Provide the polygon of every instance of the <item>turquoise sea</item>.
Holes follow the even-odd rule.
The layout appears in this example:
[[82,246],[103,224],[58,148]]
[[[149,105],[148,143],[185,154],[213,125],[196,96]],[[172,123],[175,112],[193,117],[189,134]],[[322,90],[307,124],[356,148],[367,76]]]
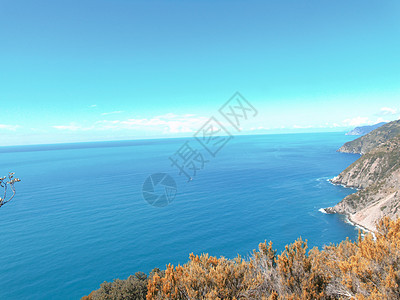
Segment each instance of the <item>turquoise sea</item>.
[[[318,210],[336,203],[353,191],[342,187],[332,185],[327,181],[357,159],[358,155],[335,152],[343,143],[353,138],[340,133],[320,133],[316,134],[301,134],[236,136],[214,157],[207,157],[208,162],[189,183],[168,158],[187,141],[196,146],[194,139],[170,139],[7,147],[0,147],[0,176],[12,170],[23,181],[17,184],[17,197],[0,209],[0,299],[78,299],[96,289],[104,280],[123,279],[138,271],[148,272],[155,267],[164,268],[167,263],[186,263],[189,253],[207,252],[213,255],[232,258],[239,254],[247,258],[260,241],[271,240],[279,250],[300,236],[309,240],[310,247],[339,242],[347,237],[356,239],[357,231],[340,216],[323,214]],[[151,173],[165,172],[175,179],[178,192],[172,203],[165,207],[153,207],[144,200],[141,191],[143,183]]]

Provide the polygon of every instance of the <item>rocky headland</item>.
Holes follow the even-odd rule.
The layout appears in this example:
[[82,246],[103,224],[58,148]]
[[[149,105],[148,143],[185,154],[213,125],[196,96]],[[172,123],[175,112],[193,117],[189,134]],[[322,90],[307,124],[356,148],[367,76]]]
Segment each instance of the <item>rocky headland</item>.
[[347,187],[357,188],[358,191],[346,197],[339,203],[333,207],[324,209],[328,213],[338,213],[347,215],[350,221],[359,225],[371,231],[375,231],[376,221],[385,216],[395,218],[400,216],[400,119],[386,124],[364,136],[343,145],[338,151],[349,153],[359,153],[363,154],[360,158],[337,176],[331,180],[332,183],[343,185]]
[[354,140],[346,143],[338,150],[339,152],[364,154],[370,151],[376,147],[389,140],[399,135],[400,135],[400,120],[387,123],[365,135]]

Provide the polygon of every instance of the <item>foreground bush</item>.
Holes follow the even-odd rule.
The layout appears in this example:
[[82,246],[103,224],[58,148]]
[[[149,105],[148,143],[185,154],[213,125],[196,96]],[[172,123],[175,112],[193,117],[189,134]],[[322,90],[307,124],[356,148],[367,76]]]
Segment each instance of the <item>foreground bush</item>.
[[191,254],[189,262],[182,266],[168,265],[165,271],[154,270],[148,277],[142,273],[130,277],[126,280],[116,280],[112,283],[103,283],[100,289],[91,293],[86,299],[251,299],[400,299],[400,220],[392,221],[388,218],[384,218],[378,223],[376,235],[368,234],[362,239],[360,234],[357,242],[347,240],[337,245],[326,246],[321,252],[318,248],[308,250],[306,241],[299,240],[287,246],[279,256],[270,243],[261,243],[258,250],[254,251],[251,259],[246,261],[239,257],[232,260],[214,257],[204,254],[197,256]]
[[94,291],[89,295],[82,298],[82,300],[104,300],[131,299],[144,300],[146,299],[148,280],[152,278],[155,274],[163,276],[164,272],[158,269],[154,269],[149,276],[142,272],[136,272],[135,275],[132,275],[125,280],[116,279],[112,282],[105,282],[100,285],[100,289]]

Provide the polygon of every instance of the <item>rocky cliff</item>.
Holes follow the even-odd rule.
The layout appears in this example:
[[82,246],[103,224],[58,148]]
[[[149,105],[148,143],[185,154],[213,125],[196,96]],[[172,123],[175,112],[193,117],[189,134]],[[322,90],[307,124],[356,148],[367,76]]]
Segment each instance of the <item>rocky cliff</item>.
[[[329,213],[335,213],[346,214],[354,222],[371,230],[375,230],[375,222],[383,216],[396,217],[400,216],[400,135],[395,137],[382,143],[371,150],[337,176],[332,179],[332,183],[339,184],[360,189],[355,193],[348,196],[335,206],[325,210]],[[393,133],[394,125],[400,126],[399,121],[390,127]],[[377,136],[376,132],[373,136]]]
[[385,124],[369,133],[361,137],[349,142],[345,143],[338,151],[348,153],[357,153],[364,154],[368,152],[383,143],[399,135],[400,133],[400,120],[396,120]]

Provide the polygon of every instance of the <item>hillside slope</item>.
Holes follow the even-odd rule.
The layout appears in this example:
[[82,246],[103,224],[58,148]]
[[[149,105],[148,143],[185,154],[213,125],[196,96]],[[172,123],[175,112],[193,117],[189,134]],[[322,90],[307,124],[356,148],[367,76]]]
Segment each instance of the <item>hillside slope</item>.
[[398,216],[400,212],[400,136],[397,136],[365,154],[336,177],[332,179],[332,183],[361,189],[355,193],[348,196],[335,206],[325,210],[329,213],[336,213],[345,214],[354,222],[371,230],[375,230],[375,222],[383,216],[388,216],[392,218]]
[[357,153],[364,154],[383,143],[399,135],[400,133],[400,120],[396,120],[389,123],[385,124],[380,127],[361,137],[346,143],[337,151],[347,153]]
[[360,135],[358,136],[364,135],[380,127],[385,124],[386,124],[386,122],[382,122],[377,124],[372,125],[364,126],[357,127],[345,134],[348,135]]

